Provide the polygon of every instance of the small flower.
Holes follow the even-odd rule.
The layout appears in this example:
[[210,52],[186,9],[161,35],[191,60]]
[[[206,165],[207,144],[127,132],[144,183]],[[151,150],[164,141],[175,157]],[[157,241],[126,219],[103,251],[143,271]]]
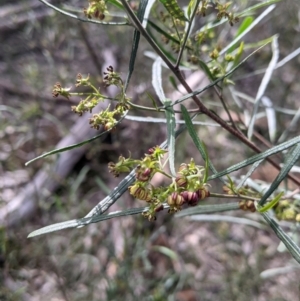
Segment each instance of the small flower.
[[152,194],[151,190],[140,186],[138,184],[134,184],[136,185],[130,186],[128,188],[131,195],[138,199],[148,201],[146,202],[150,202],[152,199]]
[[181,192],[181,195],[185,200],[188,204],[188,205],[193,206],[197,205],[199,200],[199,196],[197,192],[188,191],[185,191]]
[[70,88],[62,88],[61,84],[58,81],[54,86],[54,90],[53,88],[52,93],[53,97],[58,97],[60,95],[67,98],[68,100],[71,95],[69,92],[71,90],[71,86]]
[[143,212],[142,215],[150,221],[155,221],[156,219],[155,212],[145,211],[147,212]]
[[201,200],[202,200],[210,196],[210,194],[209,190],[205,187],[202,188],[201,187],[198,191],[197,189],[197,193],[200,201]]
[[105,13],[107,9],[106,4],[107,3],[103,0],[90,0],[89,2],[89,6],[88,8],[84,8],[84,14],[90,19],[93,17],[97,19],[103,20],[105,17]]
[[183,187],[183,188],[187,187],[188,182],[187,178],[183,175],[178,175],[175,180],[176,183],[178,187]]
[[105,85],[107,87],[111,85],[113,85],[121,87],[123,86],[123,82],[119,74],[115,72],[112,66],[110,66],[106,68],[107,72],[104,72],[104,75],[103,82]]
[[216,60],[219,56],[219,51],[215,48],[209,55],[212,60]]
[[136,168],[136,179],[143,182],[149,181],[151,179],[153,170],[149,168],[143,168],[139,166],[139,167]]
[[154,209],[154,210],[156,213],[163,210],[164,208],[163,204],[161,204],[157,205]]
[[86,86],[90,85],[89,78],[90,80],[89,75],[88,73],[87,77],[84,78],[82,75],[83,74],[78,73],[76,79],[76,84],[75,86],[77,87],[82,86]]
[[111,162],[108,163],[108,168],[110,173],[111,173],[116,177],[117,177],[121,174],[120,173],[126,172],[130,172],[132,167],[135,161],[130,158],[126,159],[122,156],[120,156],[118,161],[117,163]]

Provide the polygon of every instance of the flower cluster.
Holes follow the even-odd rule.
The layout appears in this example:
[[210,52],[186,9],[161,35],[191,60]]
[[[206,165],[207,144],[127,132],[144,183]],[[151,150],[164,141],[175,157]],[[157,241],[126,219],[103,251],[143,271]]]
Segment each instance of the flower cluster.
[[123,88],[123,82],[120,76],[117,72],[115,72],[112,66],[110,66],[106,69],[107,71],[108,72],[104,72],[104,75],[103,82],[105,85],[107,87],[111,85],[114,85],[118,87]]
[[89,19],[93,18],[93,17],[97,19],[102,20],[105,18],[105,13],[107,13],[107,9],[106,2],[105,0],[89,0],[89,7],[84,9],[84,13]]
[[[135,198],[147,202],[148,210],[142,213],[149,220],[156,220],[156,213],[164,209],[164,204],[169,206],[169,213],[174,213],[182,209],[182,205],[196,206],[200,200],[202,200],[210,195],[207,186],[203,179],[203,174],[204,168],[196,165],[193,160],[188,164],[182,164],[179,169],[176,177],[174,178],[163,171],[161,160],[166,151],[157,146],[157,147],[150,149],[142,160],[125,159],[122,155],[117,163],[109,162],[109,171],[118,177],[121,172],[126,172],[135,167],[135,175],[136,181],[129,188],[129,193]],[[153,175],[158,172],[163,174],[172,180],[171,184],[165,187],[154,187],[151,182]]]
[[218,11],[217,15],[217,19],[220,20],[223,18],[227,18],[231,26],[232,26],[239,21],[239,18],[234,15],[234,13],[230,12],[227,11],[230,6],[232,3],[233,2],[228,2],[222,5],[221,3],[217,2],[217,4],[216,8]]
[[[126,95],[124,91],[123,82],[119,74],[115,72],[112,66],[109,66],[104,74],[103,83],[107,86],[111,85],[115,85],[122,91],[113,99],[118,102],[113,110],[109,110],[110,107],[96,114],[93,114],[89,121],[92,128],[99,130],[102,125],[105,130],[110,130],[114,128],[118,122],[119,118],[124,115],[125,112],[129,110],[130,107],[128,103],[130,99]],[[62,96],[68,98],[75,95],[80,96],[85,96],[85,98],[81,99],[78,105],[70,107],[72,111],[80,116],[81,116],[86,112],[92,113],[93,109],[101,102],[105,100],[107,97],[101,93],[100,89],[95,87],[92,83],[89,74],[85,77],[79,73],[76,78],[76,82],[75,87],[77,88],[81,86],[85,87],[89,87],[91,89],[89,92],[71,93],[70,90],[72,88],[63,88],[60,83],[56,83],[52,92],[53,97]]]
[[287,200],[282,200],[278,202],[274,208],[275,213],[276,217],[280,220],[286,220],[300,222],[300,202],[298,201],[294,201],[293,203]]
[[52,93],[53,97],[58,97],[60,95],[67,98],[68,100],[71,95],[70,92],[69,92],[71,88],[63,88],[59,82],[57,82],[54,86]]
[[244,211],[256,212],[254,211],[256,211],[256,207],[255,206],[254,201],[250,200],[240,200],[239,203],[239,208]]

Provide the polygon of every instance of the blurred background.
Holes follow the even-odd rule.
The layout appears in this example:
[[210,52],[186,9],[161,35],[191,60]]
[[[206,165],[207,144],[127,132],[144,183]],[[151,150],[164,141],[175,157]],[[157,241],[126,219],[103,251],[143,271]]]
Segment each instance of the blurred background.
[[[89,74],[96,85],[103,89],[102,80],[103,71],[111,64],[125,80],[128,68],[133,30],[130,26],[103,26],[82,22],[63,16],[36,0],[20,1],[1,1],[0,5],[0,35],[1,39],[0,64],[0,237],[0,300],[47,300],[51,301],[70,300],[173,300],[192,301],[215,300],[291,300],[300,300],[300,271],[289,253],[279,244],[279,240],[271,230],[262,226],[239,223],[194,221],[161,213],[156,222],[149,222],[141,216],[113,219],[79,229],[72,229],[28,239],[27,235],[34,230],[50,224],[83,217],[122,180],[108,173],[107,164],[122,155],[140,159],[150,147],[161,143],[166,137],[165,125],[124,120],[116,130],[79,149],[39,160],[25,167],[25,162],[52,149],[83,141],[100,133],[88,126],[88,117],[79,117],[71,112],[70,105],[75,105],[80,99],[53,98],[51,94],[54,83],[59,82],[66,87],[74,87],[77,73]],[[277,3],[276,8],[244,38],[248,44],[279,33],[280,60],[300,47],[300,3],[289,0]],[[299,83],[300,59],[299,55],[275,71],[266,93],[274,105],[286,109],[287,113],[277,114],[279,137],[299,108],[300,87]],[[210,158],[219,171],[252,155],[250,151],[219,128],[211,127],[199,129],[199,135],[208,146]],[[263,74],[254,72],[267,67],[272,55],[271,47],[267,46],[241,67],[233,77],[236,90],[255,98]],[[152,105],[146,92],[154,94],[151,84],[151,68],[153,61],[143,54],[149,47],[142,38],[135,69],[128,92],[135,103]],[[188,162],[192,156],[198,164],[203,164],[187,133],[177,140],[177,163]],[[125,194],[109,211],[146,205]],[[276,177],[276,171],[265,164],[254,176],[259,180],[269,182]],[[257,132],[267,137],[267,121],[262,118],[256,127]],[[297,242],[299,229],[292,223],[285,226]],[[212,90],[202,96],[205,101],[213,103],[217,98]],[[299,121],[286,136],[286,140],[299,134]],[[70,7],[83,8],[88,4],[76,0],[67,2]],[[247,7],[260,1],[234,1],[241,7]],[[220,182],[211,182],[213,191],[223,191]],[[134,110],[132,115],[164,117]],[[166,83],[166,92],[172,95],[172,84]],[[234,34],[234,29],[229,29],[229,36]],[[228,35],[222,42],[230,41]],[[51,1],[55,5],[61,1]],[[241,212],[240,217],[248,216]],[[116,91],[108,90],[108,94]]]

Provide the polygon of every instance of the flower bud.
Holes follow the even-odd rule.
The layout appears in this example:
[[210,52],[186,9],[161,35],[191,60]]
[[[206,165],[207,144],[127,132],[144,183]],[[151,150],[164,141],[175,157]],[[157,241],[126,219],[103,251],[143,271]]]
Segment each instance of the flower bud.
[[181,195],[190,206],[194,206],[197,205],[197,204],[199,200],[199,196],[197,192],[187,191],[185,191],[181,193]]
[[149,180],[150,180],[152,171],[152,169],[148,168],[140,168],[136,170],[136,179],[140,181],[145,182]]
[[182,195],[178,194],[177,192],[173,192],[172,194],[168,196],[167,201],[168,204],[172,207],[179,207],[183,205],[185,201],[185,200]]
[[186,177],[182,175],[178,175],[175,180],[176,183],[178,187],[186,187],[187,185],[187,179]]
[[138,199],[148,201],[146,202],[150,202],[152,198],[152,194],[150,190],[148,189],[142,188],[144,187],[139,187],[138,185],[134,185],[129,187],[129,191],[131,195]]

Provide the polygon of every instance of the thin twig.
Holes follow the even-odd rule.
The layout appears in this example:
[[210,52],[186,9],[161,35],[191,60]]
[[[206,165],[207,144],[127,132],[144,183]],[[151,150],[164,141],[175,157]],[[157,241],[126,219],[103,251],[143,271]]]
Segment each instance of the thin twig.
[[175,68],[178,69],[183,53],[184,50],[190,33],[192,26],[193,21],[197,11],[198,6],[200,2],[200,0],[197,0],[197,2],[195,6],[194,11],[192,13],[191,17],[189,21],[188,27],[185,34],[184,39],[179,52],[176,64],[175,63]]

